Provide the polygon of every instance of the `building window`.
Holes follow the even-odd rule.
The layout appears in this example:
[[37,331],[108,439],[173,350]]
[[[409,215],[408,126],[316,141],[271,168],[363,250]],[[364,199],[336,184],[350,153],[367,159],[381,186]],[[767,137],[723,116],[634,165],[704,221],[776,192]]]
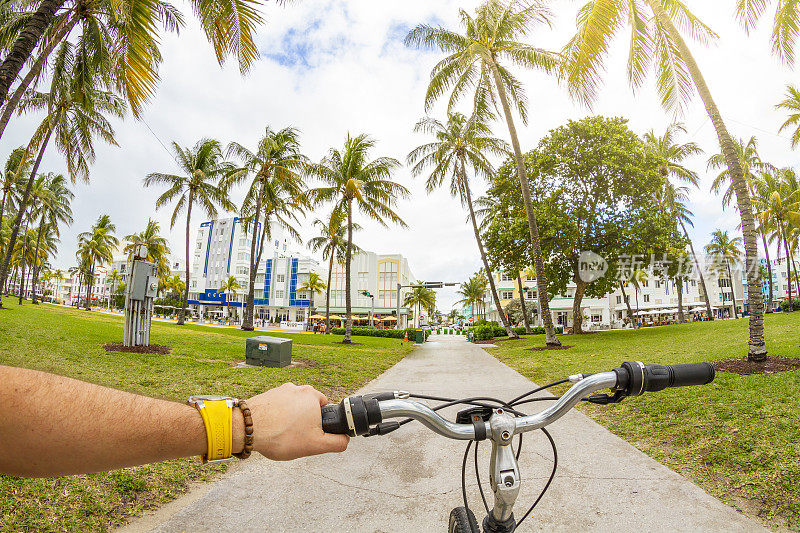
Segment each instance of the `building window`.
[[661,283],[660,280],[657,280],[653,283],[655,283],[655,288],[658,289],[661,287]]
[[507,272],[502,272],[500,275],[500,281],[504,282],[508,282],[513,281],[516,279]]
[[303,300],[307,300],[308,299],[308,295],[307,294],[305,291],[302,291],[297,293],[297,299]]
[[294,319],[298,322],[303,322],[305,319],[305,313],[303,309],[298,309],[296,312],[296,319]]
[[594,323],[598,323],[602,322],[602,314],[592,314],[591,319],[592,322]]
[[649,303],[650,301],[650,295],[648,294],[644,294],[643,296],[643,300],[645,303]]
[[500,291],[500,299],[505,300],[509,300],[513,299],[513,291],[503,290],[505,291]]
[[275,297],[279,299],[284,298],[284,291],[282,290],[276,290],[275,295]]
[[536,299],[536,291],[532,289],[526,289],[525,292],[526,296],[525,297],[530,300]]
[[285,274],[277,274],[276,277],[276,283],[285,283]]
[[619,304],[617,305],[622,304],[622,296],[618,296],[620,295],[616,296],[616,303]]
[[[642,286],[646,288],[647,286],[648,288],[649,284],[648,280],[644,280],[642,283]],[[658,282],[655,283],[658,284]],[[655,286],[658,287],[658,285]]]

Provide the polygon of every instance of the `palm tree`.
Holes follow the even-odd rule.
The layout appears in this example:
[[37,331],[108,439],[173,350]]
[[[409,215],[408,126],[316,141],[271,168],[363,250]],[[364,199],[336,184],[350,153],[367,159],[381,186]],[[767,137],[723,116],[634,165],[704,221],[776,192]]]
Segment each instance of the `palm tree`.
[[171,296],[176,299],[181,297],[179,296],[184,292],[186,284],[182,278],[177,273],[167,278],[164,283],[165,289],[166,290],[170,291]]
[[[422,309],[428,309],[435,305],[435,294],[432,289],[424,287],[414,287],[406,296],[402,305],[406,307],[410,307],[417,310],[416,328],[420,326],[419,319]],[[421,285],[422,281],[417,281],[415,285]]]
[[326,290],[327,286],[317,272],[309,272],[309,278],[296,290],[309,292],[310,298],[310,309],[314,308],[314,294],[320,294]]
[[[448,111],[452,111],[457,102],[474,88],[474,111],[481,113],[488,109],[489,102],[502,107],[512,144],[517,171],[526,212],[536,269],[539,273],[544,273],[544,260],[525,166],[512,114],[512,106],[517,110],[523,123],[527,123],[527,103],[521,84],[506,67],[506,62],[526,68],[533,68],[553,74],[561,64],[559,55],[519,41],[533,25],[550,24],[551,12],[541,3],[505,2],[501,0],[488,0],[478,7],[474,17],[460,9],[461,22],[464,29],[464,34],[425,24],[419,25],[406,35],[405,44],[438,48],[448,55],[433,68],[425,99],[425,107],[427,112],[438,98],[450,91]],[[548,301],[544,299],[541,303],[547,345],[560,345],[554,329]],[[538,294],[547,294],[547,282],[543,274],[537,276]]]
[[[62,10],[66,0],[41,0],[35,12],[26,7],[26,14],[31,14],[17,33],[15,42],[8,44],[8,52],[0,65],[0,103],[4,103],[15,80],[21,79],[16,92],[27,87],[43,68],[54,46],[65,40],[76,24],[81,23],[84,31],[76,40],[80,43],[88,40],[93,60],[98,55],[113,55],[114,62],[109,61],[104,74],[126,97],[137,115],[146,99],[152,95],[159,77],[158,70],[161,61],[159,25],[167,31],[178,31],[184,24],[183,16],[172,4],[158,0],[127,0],[115,2],[90,2],[81,4],[79,9]],[[211,44],[220,65],[232,56],[237,60],[241,71],[245,73],[259,56],[254,39],[255,28],[263,21],[254,1],[217,0],[209,2],[193,0],[190,4]],[[30,71],[24,76],[19,75],[26,62],[32,63]],[[35,61],[29,61],[40,40],[39,54]],[[10,103],[13,111],[13,95]]]
[[[299,235],[293,228],[290,221],[297,221],[295,211],[300,210],[305,205],[304,186],[300,173],[305,167],[307,158],[300,153],[299,134],[295,128],[287,127],[277,132],[267,127],[264,135],[259,142],[255,153],[234,141],[228,147],[228,156],[233,155],[242,161],[242,166],[226,179],[226,186],[230,187],[247,179],[251,179],[242,207],[242,215],[245,220],[245,226],[252,227],[252,237],[247,302],[241,329],[249,331],[253,330],[255,279],[264,247],[256,248],[257,242],[266,243],[271,231],[271,216],[299,240]],[[262,237],[258,240],[258,232],[261,227]],[[264,213],[263,228],[261,218]]]
[[[680,108],[696,89],[714,126],[737,199],[743,232],[748,283],[750,287],[761,287],[755,224],[751,202],[744,171],[736,153],[735,143],[726,126],[700,69],[678,27],[702,45],[716,38],[716,34],[681,3],[662,0],[634,0],[604,4],[602,9],[595,9],[596,2],[591,0],[580,9],[577,20],[577,31],[563,51],[565,58],[565,78],[573,96],[588,103],[595,100],[612,39],[629,24],[632,28],[628,64],[628,82],[634,89],[642,87],[652,66],[657,78],[656,86],[664,107],[668,109]],[[749,337],[748,360],[764,362],[767,353],[764,336],[763,320],[764,304],[761,291],[750,291],[749,296]]]
[[[775,12],[773,32],[771,36],[772,51],[785,63],[791,66],[794,64],[794,48],[800,33],[798,22],[800,18],[800,6],[796,2],[786,1],[779,1]],[[737,15],[747,32],[753,29],[767,8],[772,4],[772,0],[745,1],[737,0],[736,5]]]
[[[20,200],[20,206],[27,206],[35,178],[49,142],[54,136],[57,146],[65,157],[69,174],[73,181],[80,177],[88,181],[90,163],[95,160],[94,137],[99,137],[109,144],[116,145],[113,129],[105,114],[121,117],[125,114],[125,103],[111,92],[99,90],[104,84],[98,73],[87,69],[82,58],[76,57],[71,43],[64,42],[58,52],[52,74],[49,93],[31,92],[20,105],[20,112],[31,110],[46,110],[46,116],[35,132],[29,145],[29,151],[38,150],[37,156],[29,175],[26,188]],[[25,209],[19,209],[9,241],[9,245],[12,249],[22,224],[22,217]],[[8,256],[0,268],[0,287],[8,275]]]
[[638,269],[633,272],[631,276],[630,283],[634,286],[635,290],[636,312],[637,320],[633,324],[634,328],[640,328],[640,323],[638,319],[640,310],[639,303],[638,295],[640,290],[643,285],[649,278],[648,273],[644,270]]
[[[763,228],[773,228],[779,246],[783,242],[787,260],[787,282],[791,277],[792,255],[789,248],[789,239],[788,234],[790,226],[800,227],[800,188],[797,174],[791,169],[784,169],[777,172],[763,172],[760,181],[756,184],[757,194],[754,203],[757,210],[757,216]],[[792,291],[791,282],[788,282],[788,296],[790,303],[792,299]],[[800,294],[800,286],[797,290]]]
[[172,148],[183,175],[160,173],[151,173],[145,179],[143,184],[147,187],[162,183],[169,188],[156,200],[156,210],[176,199],[175,205],[169,226],[173,228],[179,215],[186,209],[185,250],[185,287],[177,324],[184,325],[190,282],[190,229],[192,209],[196,205],[212,219],[218,215],[217,204],[230,212],[236,209],[228,197],[227,188],[218,184],[230,170],[229,166],[222,161],[222,154],[219,142],[212,139],[202,139],[192,148],[183,148],[173,141]]
[[[37,195],[36,204],[41,214],[36,246],[37,255],[45,227],[49,227],[56,237],[60,236],[59,225],[63,223],[71,225],[73,221],[72,212],[70,205],[74,195],[67,186],[67,178],[60,174],[50,173],[37,179],[42,180],[41,193]],[[33,272],[32,283],[32,303],[37,304],[36,290],[39,270],[37,267]]]
[[111,282],[110,292],[109,290],[108,307],[110,311],[112,308],[112,300],[114,297],[118,283],[123,280],[124,280],[124,276],[115,269],[114,268],[107,278],[107,282]]
[[50,279],[56,281],[56,286],[55,295],[53,299],[54,302],[57,302],[60,294],[60,282],[64,279],[64,275],[62,269],[58,269],[54,270],[51,270],[50,273],[51,274]]
[[109,215],[101,215],[90,231],[79,233],[77,257],[88,265],[87,280],[87,296],[85,309],[90,311],[93,284],[95,276],[95,266],[113,262],[113,251],[119,244],[119,239],[113,235],[117,227],[111,222]]
[[[323,260],[329,260],[328,277],[326,287],[326,334],[330,333],[330,318],[331,283],[334,259],[343,264],[348,245],[347,234],[347,227],[343,225],[345,216],[342,210],[334,208],[331,213],[327,223],[317,218],[312,224],[319,227],[320,232],[318,236],[311,238],[308,242],[308,247],[315,252],[322,251]],[[357,254],[362,250],[352,242],[352,253]],[[361,230],[360,225],[353,223],[353,231]]]
[[[216,291],[218,293],[224,293],[226,292],[233,297],[233,301],[235,301],[238,290],[242,288],[242,287],[237,278],[233,275],[229,275],[227,279],[221,285]],[[228,316],[230,313],[230,305],[228,305]]]
[[168,256],[171,252],[167,239],[160,234],[160,227],[159,223],[151,218],[149,218],[145,230],[139,233],[131,234],[124,237],[124,239],[127,243],[123,251],[128,254],[129,260],[132,259],[136,249],[140,246],[145,246],[147,251],[146,260],[157,265],[158,269],[158,275],[163,278],[170,274],[170,268]]
[[[482,301],[485,291],[485,287],[477,276],[473,276],[466,282],[462,282],[457,292],[463,298],[455,303],[464,306],[470,306],[472,310],[478,303]],[[471,311],[471,315],[474,319],[474,311]]]
[[[17,201],[16,194],[21,188],[19,185],[23,182],[25,174],[27,175],[33,163],[31,160],[28,150],[23,147],[19,147],[12,151],[7,160],[4,167],[4,171],[0,177],[2,189],[2,200],[0,203],[0,227],[3,227],[4,218],[7,204],[13,207]],[[0,246],[0,261],[4,256],[4,246]]]
[[665,179],[665,188],[662,195],[662,206],[674,214],[682,230],[690,249],[705,297],[706,309],[709,320],[713,320],[713,315],[703,272],[686,227],[688,225],[693,227],[692,212],[685,206],[688,199],[688,188],[681,186],[675,186],[669,179],[673,178],[679,182],[689,183],[697,189],[699,186],[697,173],[684,166],[683,162],[686,158],[703,153],[702,149],[694,142],[682,143],[678,141],[679,134],[686,134],[686,129],[682,123],[672,123],[662,136],[657,136],[652,130],[644,135],[645,147],[660,160],[659,168],[661,174]]
[[[440,187],[447,178],[451,196],[457,197],[462,205],[467,207],[481,259],[487,273],[493,299],[497,309],[501,311],[501,305],[487,257],[483,246],[472,200],[470,183],[467,174],[467,166],[476,175],[487,177],[492,175],[494,170],[486,155],[506,155],[508,151],[504,142],[492,136],[489,127],[475,114],[469,121],[462,113],[449,113],[447,123],[426,117],[415,125],[415,131],[432,135],[436,140],[417,147],[408,156],[408,164],[412,166],[412,176],[418,176],[424,173],[428,167],[433,167],[426,181],[426,191],[430,193]],[[519,338],[511,328],[505,313],[499,312],[509,339]]]
[[788,129],[794,128],[791,139],[792,148],[796,148],[800,142],[800,91],[794,85],[788,85],[786,97],[783,101],[776,105],[776,108],[785,110],[789,112],[788,119],[780,126],[779,134]]
[[[715,230],[712,234],[711,242],[705,246],[705,251],[713,258],[715,263],[724,265],[726,269],[732,292],[734,314],[735,318],[739,318],[736,304],[733,278],[731,268],[732,265],[737,265],[742,254],[741,249],[742,239],[739,237],[730,238],[727,231]],[[756,288],[760,294],[760,283]]]
[[348,134],[342,151],[332,148],[329,153],[319,164],[311,165],[308,172],[322,181],[325,185],[310,191],[310,197],[315,204],[333,202],[336,209],[347,214],[347,246],[344,260],[345,270],[346,328],[343,344],[351,344],[352,315],[351,310],[351,266],[354,205],[362,214],[386,227],[388,220],[406,228],[405,223],[392,208],[399,197],[408,197],[409,193],[407,189],[391,179],[391,173],[401,165],[396,159],[383,156],[369,162],[369,152],[375,147],[375,141],[365,134],[354,137]]

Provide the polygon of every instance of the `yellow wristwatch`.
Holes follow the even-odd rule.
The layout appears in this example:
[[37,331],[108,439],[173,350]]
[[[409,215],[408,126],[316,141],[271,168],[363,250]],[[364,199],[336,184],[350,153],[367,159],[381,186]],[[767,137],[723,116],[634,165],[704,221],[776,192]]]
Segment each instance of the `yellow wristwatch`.
[[197,408],[201,415],[205,426],[208,446],[208,452],[202,458],[204,463],[212,463],[227,462],[232,460],[232,408],[239,403],[237,399],[231,397],[210,395],[208,396],[191,396],[187,402]]

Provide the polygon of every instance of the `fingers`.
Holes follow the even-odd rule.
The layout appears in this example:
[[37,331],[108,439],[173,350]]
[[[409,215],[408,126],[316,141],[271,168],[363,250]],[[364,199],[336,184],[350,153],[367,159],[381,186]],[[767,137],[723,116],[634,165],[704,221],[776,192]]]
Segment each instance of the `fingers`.
[[315,454],[330,453],[337,453],[344,452],[347,448],[349,443],[350,437],[346,435],[324,434],[320,440],[319,445],[316,450]]

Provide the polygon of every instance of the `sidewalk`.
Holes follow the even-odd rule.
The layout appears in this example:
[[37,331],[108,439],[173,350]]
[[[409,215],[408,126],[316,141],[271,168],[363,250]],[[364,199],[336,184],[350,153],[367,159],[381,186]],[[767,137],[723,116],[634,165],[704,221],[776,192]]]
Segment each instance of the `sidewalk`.
[[[354,438],[345,454],[314,457],[281,464],[255,457],[237,465],[218,482],[200,485],[184,497],[122,529],[127,532],[272,531],[446,532],[450,509],[461,504],[460,471],[465,443],[444,439],[414,422],[385,437]],[[642,532],[646,531],[767,531],[760,526],[638,450],[575,410],[549,427],[558,447],[559,467],[553,484],[521,530]],[[509,399],[534,387],[526,378],[460,337],[431,335],[430,340],[368,385],[361,392],[397,389],[456,397],[488,395]],[[520,517],[537,496],[552,469],[552,452],[541,431],[526,435],[520,462],[522,486],[514,515]],[[470,504],[481,522],[484,515],[470,460],[467,476]],[[487,484],[489,442],[480,446],[482,483]],[[491,490],[486,486],[487,497],[491,505]],[[452,417],[454,410],[444,411]]]

